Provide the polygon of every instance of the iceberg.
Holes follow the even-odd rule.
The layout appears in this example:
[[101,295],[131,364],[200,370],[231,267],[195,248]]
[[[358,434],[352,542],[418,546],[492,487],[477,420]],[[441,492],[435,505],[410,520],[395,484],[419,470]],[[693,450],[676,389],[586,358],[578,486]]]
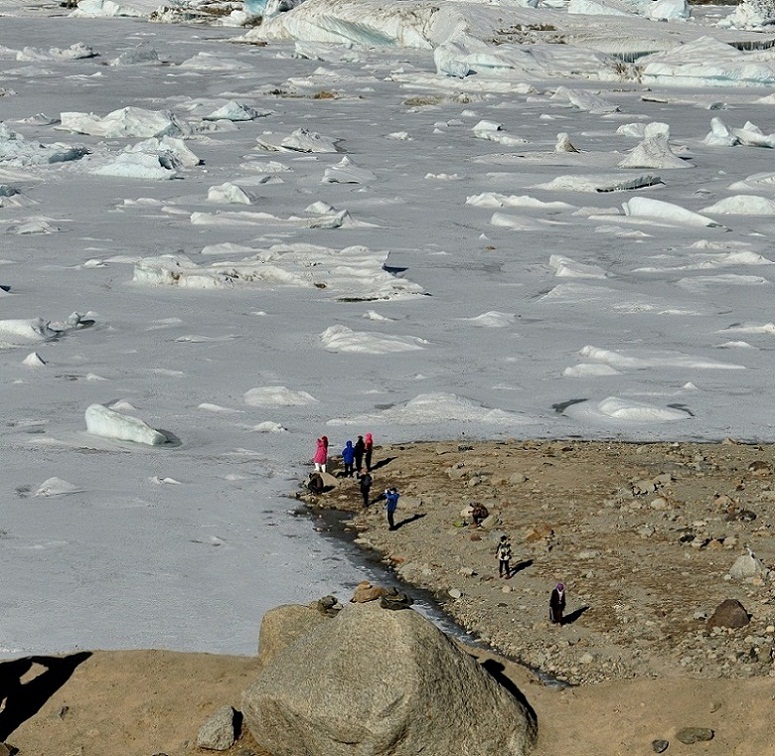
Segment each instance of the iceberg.
[[635,197],[622,204],[626,216],[652,218],[673,224],[695,226],[718,227],[722,225],[712,219],[684,208],[676,204],[644,197]]
[[86,409],[85,416],[87,432],[94,435],[117,440],[129,441],[140,444],[152,446],[164,445],[168,442],[167,436],[149,426],[140,419],[122,414],[100,404],[92,404]]
[[102,117],[92,113],[74,112],[61,112],[60,117],[61,124],[59,128],[77,133],[109,138],[181,136],[184,132],[184,128],[169,111],[154,111],[131,106],[113,111]]
[[655,169],[681,169],[693,167],[683,160],[671,150],[667,137],[663,134],[657,134],[643,139],[628,156],[618,163],[618,167],[624,168]]

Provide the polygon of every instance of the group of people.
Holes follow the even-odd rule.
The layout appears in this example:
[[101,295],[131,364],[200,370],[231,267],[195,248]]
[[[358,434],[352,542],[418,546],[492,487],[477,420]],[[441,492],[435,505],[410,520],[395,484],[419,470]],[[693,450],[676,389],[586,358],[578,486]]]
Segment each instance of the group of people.
[[[357,476],[364,507],[370,506],[370,493],[373,483],[372,470],[373,436],[370,432],[358,437],[354,445],[351,439],[347,441],[341,453],[344,477]],[[512,548],[508,535],[502,534],[495,551],[498,561],[499,577],[508,579],[512,577]],[[312,491],[319,494],[322,490],[322,479],[319,474],[326,472],[329,457],[328,438],[324,435],[317,439],[315,453],[313,460],[315,471],[311,477],[317,479],[320,490]],[[563,624],[563,614],[566,606],[565,585],[559,582],[551,592],[549,604],[549,619],[554,624]],[[377,499],[384,499],[389,531],[396,530],[395,515],[400,495],[396,487],[388,487]],[[489,514],[487,508],[479,504],[468,505],[474,527],[481,527],[482,522]]]
[[[344,477],[352,477],[356,471],[360,475],[365,465],[366,473],[371,472],[373,449],[373,436],[370,432],[365,434],[365,436],[359,435],[354,445],[351,439],[347,441],[341,453],[343,468]],[[316,449],[313,458],[313,462],[316,472],[328,472],[327,468],[329,456],[329,439],[324,435],[316,440]]]

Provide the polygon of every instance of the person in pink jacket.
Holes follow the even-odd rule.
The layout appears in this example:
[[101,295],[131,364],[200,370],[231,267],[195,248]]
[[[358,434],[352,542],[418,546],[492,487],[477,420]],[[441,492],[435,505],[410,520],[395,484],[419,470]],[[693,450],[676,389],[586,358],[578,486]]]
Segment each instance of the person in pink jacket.
[[325,435],[316,440],[316,450],[313,459],[316,472],[326,472],[326,467],[328,455],[328,439]]
[[370,472],[372,468],[371,465],[372,461],[373,445],[373,437],[371,433],[366,433],[364,441],[365,465],[367,472]]

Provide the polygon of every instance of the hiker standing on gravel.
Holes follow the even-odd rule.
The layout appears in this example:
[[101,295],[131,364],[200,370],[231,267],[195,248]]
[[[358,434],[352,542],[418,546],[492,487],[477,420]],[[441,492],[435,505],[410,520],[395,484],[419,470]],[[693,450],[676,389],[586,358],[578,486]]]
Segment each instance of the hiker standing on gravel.
[[342,452],[342,458],[344,469],[344,477],[352,477],[354,468],[355,452],[352,441],[348,440]]
[[566,605],[565,588],[564,583],[558,583],[551,593],[550,600],[550,621],[554,624],[563,624],[563,614]]
[[496,553],[499,563],[499,577],[509,579],[511,576],[511,571],[510,564],[512,552],[511,544],[507,535],[503,533],[496,548]]
[[355,460],[355,469],[358,474],[362,473],[363,463],[363,459],[365,451],[365,443],[362,435],[359,435],[354,446]]
[[373,448],[373,437],[371,433],[365,433],[364,448],[365,466],[367,472],[371,472],[371,468]]
[[359,475],[359,485],[361,494],[363,498],[363,507],[368,507],[370,491],[373,480],[371,474],[367,472]]
[[387,519],[390,531],[396,530],[394,519],[394,515],[397,508],[398,501],[400,496],[398,490],[394,487],[389,487],[384,493],[384,497],[386,501],[385,507],[387,512]]
[[313,461],[315,467],[315,471],[321,473],[326,472],[326,466],[328,455],[328,439],[326,435],[316,440],[316,449]]

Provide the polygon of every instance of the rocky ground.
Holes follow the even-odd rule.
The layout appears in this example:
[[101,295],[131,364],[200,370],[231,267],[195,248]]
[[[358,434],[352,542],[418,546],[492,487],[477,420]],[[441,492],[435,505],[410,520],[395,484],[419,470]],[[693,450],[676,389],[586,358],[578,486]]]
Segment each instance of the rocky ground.
[[[336,508],[356,513],[348,526],[356,529],[361,547],[376,550],[406,583],[432,591],[452,618],[499,652],[561,680],[579,684],[638,678],[743,678],[775,675],[775,576],[765,568],[748,577],[732,578],[729,573],[736,560],[750,549],[766,566],[775,565],[773,447],[735,443],[628,443],[572,441],[533,441],[418,443],[381,447],[375,454],[373,498],[389,484],[401,491],[396,531],[388,531],[381,501],[363,510],[356,480],[340,479],[336,487],[319,496],[300,494],[311,507]],[[739,629],[715,627],[707,620],[725,599],[739,599],[751,621]],[[548,623],[548,593],[561,580],[568,588],[567,622],[561,627]],[[494,547],[503,532],[510,535],[517,572],[508,580],[499,579]],[[480,529],[463,522],[462,512],[472,501],[484,504],[491,514]]]
[[[573,441],[415,443],[377,449],[374,496],[390,484],[399,487],[398,530],[388,531],[380,501],[363,510],[356,482],[346,478],[321,496],[298,495],[314,508],[355,512],[348,524],[362,548],[375,551],[406,582],[432,591],[452,617],[498,651],[548,674],[543,677],[503,658],[504,674],[521,690],[537,714],[539,737],[533,756],[620,756],[665,752],[671,755],[746,756],[771,753],[775,734],[771,713],[775,690],[772,657],[775,644],[774,582],[767,567],[775,562],[775,545],[771,541],[775,495],[770,447],[736,444],[634,444]],[[260,657],[232,657],[147,650],[85,653],[7,661],[0,664],[0,742],[0,753],[75,756],[188,756],[214,752],[200,747],[201,728],[223,706],[242,707],[242,693],[258,674]],[[547,623],[548,593],[559,579],[569,587],[568,622],[560,627]],[[726,598],[743,602],[745,625],[736,629],[715,628],[707,619]],[[498,579],[494,545],[503,532],[511,536],[518,572],[509,580]],[[268,756],[244,729],[224,756]],[[483,503],[491,514],[480,529],[462,522],[461,511],[471,502]],[[729,572],[749,546],[758,557],[756,574],[735,579]],[[547,676],[582,686],[544,685]]]

